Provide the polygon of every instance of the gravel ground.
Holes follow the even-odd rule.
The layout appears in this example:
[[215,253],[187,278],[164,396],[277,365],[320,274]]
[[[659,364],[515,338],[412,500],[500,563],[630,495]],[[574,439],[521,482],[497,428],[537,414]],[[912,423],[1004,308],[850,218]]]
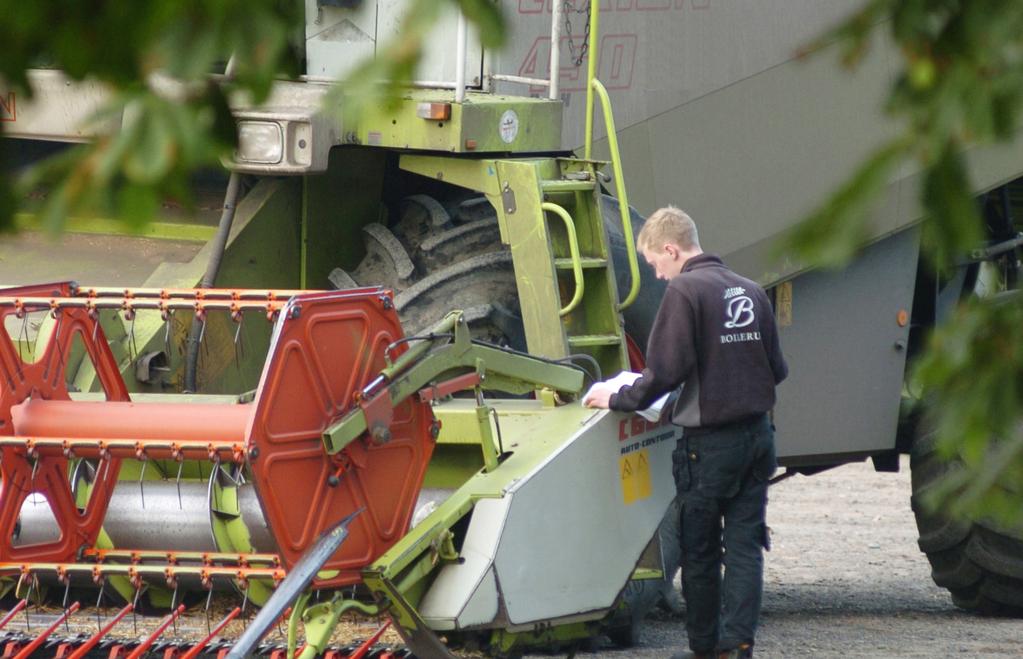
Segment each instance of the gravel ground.
[[[917,532],[910,506],[910,479],[907,459],[898,474],[875,473],[870,463],[848,465],[811,477],[794,476],[771,489],[768,519],[772,532],[772,549],[766,556],[764,605],[756,647],[756,657],[931,657],[1023,657],[1023,621],[981,618],[956,609],[947,593],[933,584],[927,559],[916,547]],[[625,650],[606,648],[587,656],[612,659],[665,657],[688,644],[682,620],[661,612],[648,621],[640,646]]]

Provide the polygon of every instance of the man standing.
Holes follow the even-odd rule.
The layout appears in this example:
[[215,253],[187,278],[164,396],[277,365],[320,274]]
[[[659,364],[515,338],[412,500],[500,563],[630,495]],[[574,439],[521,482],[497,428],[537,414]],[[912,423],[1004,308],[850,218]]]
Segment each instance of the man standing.
[[684,431],[673,457],[673,469],[681,505],[680,533],[683,591],[687,601],[687,629],[691,652],[677,653],[674,658],[751,658],[763,588],[763,549],[768,546],[766,520],[767,482],[776,468],[773,428],[767,416],[775,402],[775,388],[787,375],[769,299],[761,286],[730,271],[717,256],[702,253],[694,221],[682,211],[670,206],[652,213],[637,237],[637,246],[660,279],[669,280],[650,335],[642,377],[615,393],[599,387],[584,400],[585,405],[627,412],[643,409],[666,392],[682,387],[671,418]]

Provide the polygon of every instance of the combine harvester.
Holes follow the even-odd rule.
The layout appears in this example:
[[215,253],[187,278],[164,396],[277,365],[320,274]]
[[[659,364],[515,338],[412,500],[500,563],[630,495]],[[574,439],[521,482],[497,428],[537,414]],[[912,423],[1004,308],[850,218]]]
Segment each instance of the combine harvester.
[[[331,124],[319,107],[327,84],[282,81],[266,107],[238,109],[240,143],[219,235],[198,252],[186,242],[206,228],[181,222],[157,222],[150,230],[160,241],[101,235],[96,221],[69,222],[128,267],[112,287],[103,262],[81,271],[99,271],[106,288],[64,283],[1,289],[0,384],[0,572],[16,611],[44,591],[72,617],[81,605],[117,597],[125,607],[91,635],[53,637],[62,620],[35,634],[10,634],[5,645],[10,656],[58,655],[129,657],[273,654],[260,640],[283,616],[288,624],[288,656],[346,655],[328,645],[340,618],[348,612],[390,619],[410,650],[422,659],[449,656],[448,644],[510,657],[532,647],[573,647],[603,633],[626,645],[635,642],[642,617],[670,582],[674,540],[660,543],[658,530],[674,495],[670,467],[676,429],[581,407],[583,383],[642,361],[623,329],[623,309],[641,298],[627,318],[636,342],[643,343],[657,303],[657,290],[639,295],[640,274],[620,163],[573,158],[562,149],[557,51],[549,81],[549,98],[508,97],[465,88],[466,26],[460,19],[455,89],[412,90],[392,114],[365,116],[356,125]],[[232,589],[242,601],[204,640],[172,641],[169,630],[190,606],[209,609],[213,591]],[[147,639],[129,639],[122,617],[136,610],[168,616]],[[68,269],[89,251],[80,237],[55,246],[46,273]],[[220,265],[220,281],[263,281],[243,289],[192,288],[209,261]],[[212,640],[249,603],[263,607],[238,639]],[[62,104],[59,84],[55,96],[42,93],[13,132],[41,138],[32,109]],[[168,256],[139,286],[132,281],[133,258],[155,251]],[[615,134],[606,92],[590,66],[589,109],[600,99],[610,136]],[[600,176],[615,183],[619,200],[601,195]],[[60,73],[39,70],[33,78],[42,89]],[[599,35],[599,12],[591,13],[590,35]],[[561,11],[554,19],[554,43],[561,41]],[[303,291],[314,281],[340,290]]]

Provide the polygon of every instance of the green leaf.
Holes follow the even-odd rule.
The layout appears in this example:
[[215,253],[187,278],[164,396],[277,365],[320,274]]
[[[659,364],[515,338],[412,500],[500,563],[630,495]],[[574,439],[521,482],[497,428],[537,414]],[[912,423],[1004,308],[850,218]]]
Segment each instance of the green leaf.
[[153,186],[128,183],[121,187],[117,194],[117,209],[119,218],[131,227],[139,229],[151,221],[159,209],[160,200],[156,190]]
[[[931,504],[971,517],[996,516],[1005,521],[1013,516],[1004,517],[1006,500],[1020,502],[1020,496],[1011,497],[1003,493],[1019,490],[1020,481],[1014,480],[1023,467],[1023,306],[1023,295],[1016,293],[989,299],[975,299],[958,310],[951,321],[934,333],[926,355],[916,364],[914,376],[928,392],[928,418],[937,435],[937,446],[941,454],[964,467],[950,470],[949,475],[932,494]],[[1014,516],[1019,521],[1018,506]]]
[[457,0],[457,3],[468,20],[477,26],[482,44],[485,48],[498,48],[504,43],[506,33],[504,16],[501,12],[500,5],[490,0]]
[[52,233],[60,232],[65,225],[69,212],[68,198],[70,195],[68,190],[69,184],[65,179],[48,195],[42,207],[39,215],[42,226]]
[[211,110],[212,121],[209,128],[210,146],[219,151],[228,152],[234,150],[237,146],[237,128],[227,98],[219,85],[209,83],[206,89],[206,95],[202,103]]
[[0,135],[0,234],[15,231],[14,217],[17,207],[13,187],[13,178],[7,153],[8,147],[7,139]]
[[953,145],[947,145],[937,162],[925,173],[921,201],[926,213],[923,236],[927,256],[937,270],[947,271],[964,252],[980,246],[982,238],[981,221],[961,155]]

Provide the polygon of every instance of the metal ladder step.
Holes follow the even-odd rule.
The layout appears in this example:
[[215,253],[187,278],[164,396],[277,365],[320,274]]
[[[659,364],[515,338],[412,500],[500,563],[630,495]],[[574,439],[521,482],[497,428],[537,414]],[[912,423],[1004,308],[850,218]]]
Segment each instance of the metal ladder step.
[[[606,258],[592,257],[580,257],[580,263],[583,268],[595,268],[606,267],[608,262]],[[555,267],[560,270],[571,270],[573,267],[573,260],[570,258],[555,258]]]
[[577,192],[593,191],[596,186],[595,182],[591,180],[578,180],[558,179],[556,180],[545,180],[541,181],[541,187],[544,193]]
[[580,347],[611,345],[618,344],[621,340],[620,336],[613,334],[594,334],[592,335],[576,335],[568,337],[568,341],[571,346]]

